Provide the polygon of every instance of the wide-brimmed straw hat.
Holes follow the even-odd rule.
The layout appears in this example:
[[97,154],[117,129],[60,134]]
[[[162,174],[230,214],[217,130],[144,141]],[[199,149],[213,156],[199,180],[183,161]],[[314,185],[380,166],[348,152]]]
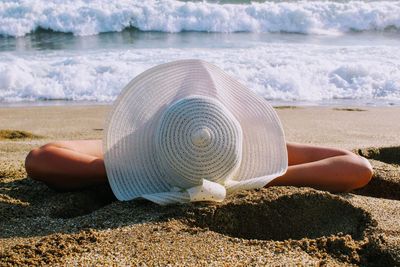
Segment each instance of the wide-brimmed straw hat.
[[277,177],[285,173],[288,165],[286,145],[280,120],[272,107],[261,97],[212,64],[199,60],[181,60],[153,67],[134,78],[123,90],[114,104],[108,119],[103,141],[104,151],[104,159],[108,180],[115,195],[120,200],[129,200],[140,197],[161,204],[181,203],[197,201],[222,201],[227,194],[246,189],[261,188]]

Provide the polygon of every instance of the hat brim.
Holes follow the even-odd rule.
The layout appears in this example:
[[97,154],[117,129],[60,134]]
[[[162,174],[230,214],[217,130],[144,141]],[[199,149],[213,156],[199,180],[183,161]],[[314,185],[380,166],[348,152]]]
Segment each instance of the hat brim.
[[120,200],[129,200],[149,194],[171,191],[171,186],[163,179],[165,174],[158,164],[154,140],[155,132],[161,116],[169,105],[179,99],[192,95],[203,95],[217,99],[233,114],[240,124],[243,132],[242,155],[241,165],[232,180],[245,184],[253,179],[259,184],[264,184],[281,175],[286,171],[288,164],[286,144],[282,127],[279,119],[274,109],[263,98],[244,86],[214,65],[200,60],[180,60],[153,67],[134,78],[123,90],[115,102],[107,120],[103,140],[104,159],[108,180],[115,196]]

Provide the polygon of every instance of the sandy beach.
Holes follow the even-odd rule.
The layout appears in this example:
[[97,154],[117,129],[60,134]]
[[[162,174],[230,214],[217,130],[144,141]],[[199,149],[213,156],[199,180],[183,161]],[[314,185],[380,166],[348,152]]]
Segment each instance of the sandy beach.
[[6,107],[0,108],[0,266],[42,265],[165,266],[249,266],[265,265],[278,266],[289,265],[312,266],[400,266],[400,124],[398,119],[400,107],[372,107],[350,108],[320,107],[277,107],[288,141],[334,146],[352,150],[368,158],[373,166],[375,173],[372,181],[364,188],[349,193],[333,194],[308,188],[282,187],[272,187],[235,194],[220,204],[196,204],[161,207],[144,200],[121,202],[115,200],[109,188],[97,187],[75,192],[58,193],[37,182],[26,177],[23,162],[30,149],[55,140],[76,139],[102,139],[105,118],[111,106],[91,106]]

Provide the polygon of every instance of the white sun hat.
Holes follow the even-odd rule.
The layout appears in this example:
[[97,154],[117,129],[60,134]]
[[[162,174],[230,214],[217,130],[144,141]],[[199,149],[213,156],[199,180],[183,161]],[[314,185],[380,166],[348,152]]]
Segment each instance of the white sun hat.
[[275,178],[284,174],[288,165],[287,150],[283,131],[279,118],[274,110],[263,98],[244,86],[214,65],[200,60],[179,60],[154,67],[137,76],[125,87],[114,104],[108,119],[103,141],[104,159],[108,180],[115,195],[119,200],[129,200],[141,197],[162,205],[200,201],[223,201],[226,195],[240,190],[261,188]]

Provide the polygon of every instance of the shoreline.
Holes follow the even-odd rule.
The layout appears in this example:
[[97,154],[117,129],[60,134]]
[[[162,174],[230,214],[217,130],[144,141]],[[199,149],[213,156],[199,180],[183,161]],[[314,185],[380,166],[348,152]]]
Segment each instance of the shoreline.
[[[343,99],[336,100],[316,101],[305,101],[300,100],[296,101],[272,100],[265,100],[274,107],[280,108],[281,107],[316,107],[349,108],[388,108],[393,107],[395,108],[400,107],[400,100],[365,100]],[[70,100],[57,99],[53,100],[29,101],[3,102],[0,101],[0,109],[5,108],[20,108],[43,107],[74,106],[111,106],[114,101],[106,101],[102,102],[96,101],[80,101]]]

